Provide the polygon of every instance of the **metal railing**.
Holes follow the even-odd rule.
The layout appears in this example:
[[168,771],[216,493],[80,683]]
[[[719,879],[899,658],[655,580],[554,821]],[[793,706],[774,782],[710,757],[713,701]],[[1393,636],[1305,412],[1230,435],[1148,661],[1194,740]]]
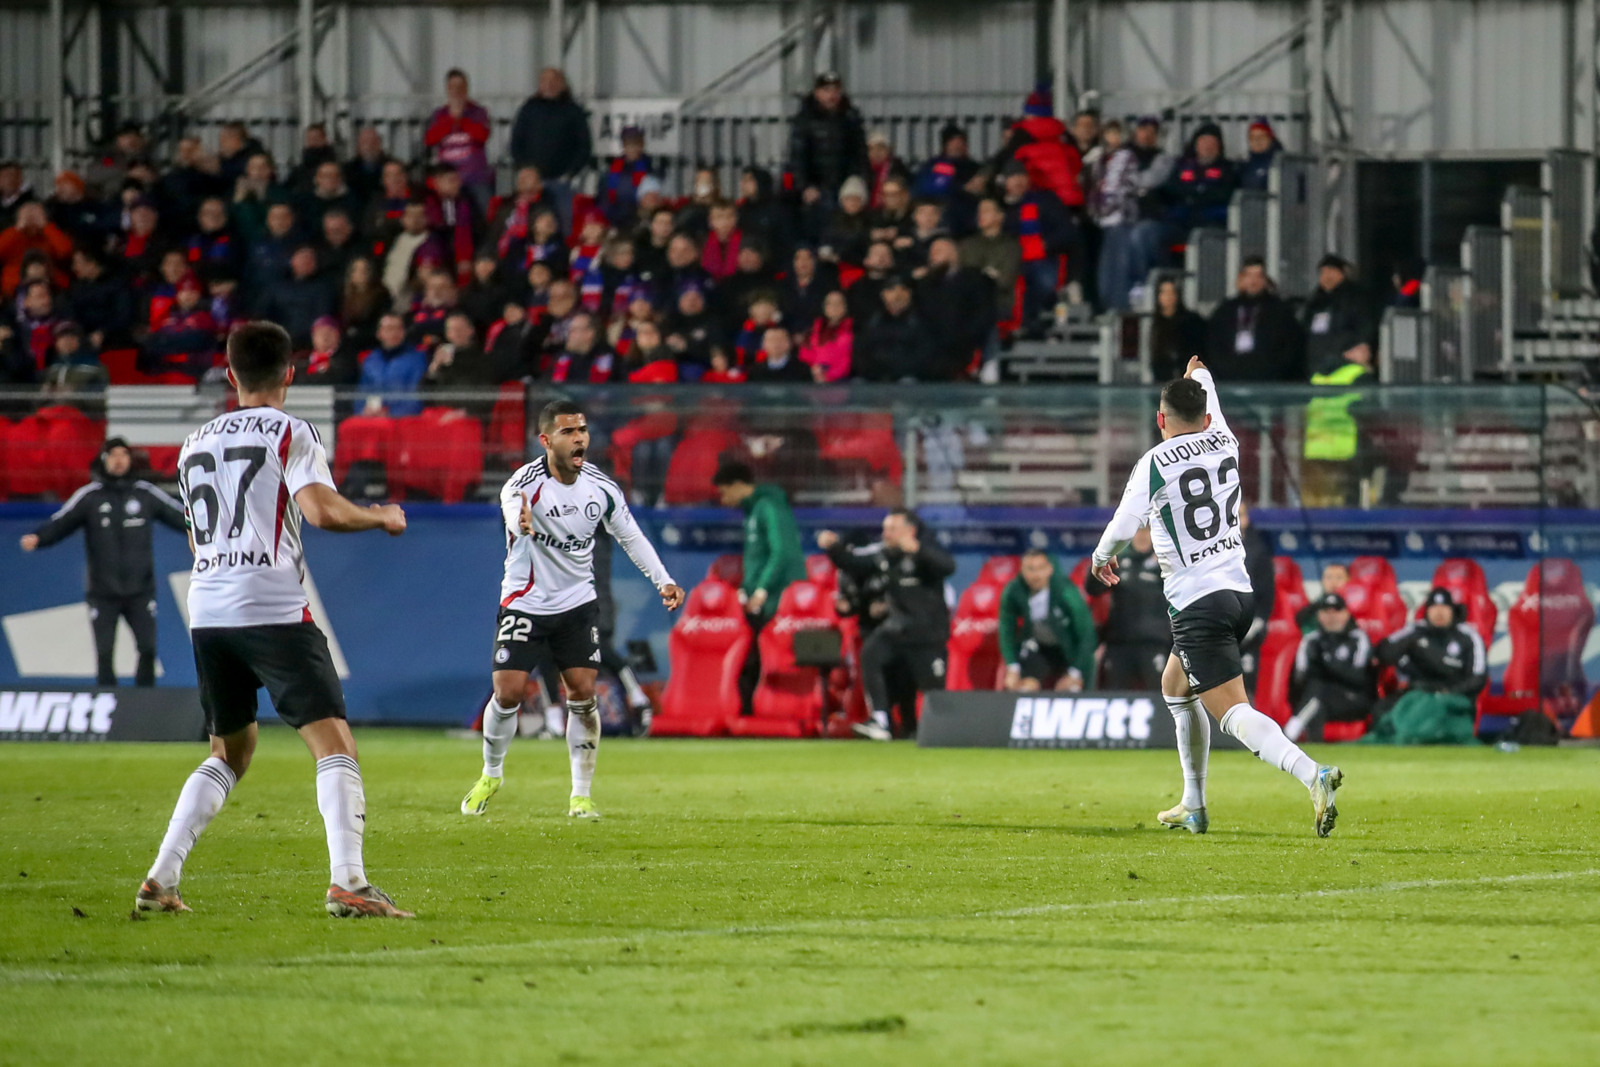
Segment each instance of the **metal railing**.
[[1467,305],[1464,351],[1467,355],[1467,368],[1474,377],[1491,375],[1505,371],[1511,331],[1509,309],[1506,297],[1506,267],[1510,237],[1507,231],[1495,227],[1469,226],[1464,233],[1461,251],[1461,266],[1466,275],[1465,298]]
[[1548,154],[1542,168],[1542,186],[1546,193],[1543,224],[1543,287],[1555,301],[1575,299],[1592,292],[1588,269],[1588,242],[1594,218],[1595,176],[1594,158],[1591,154],[1572,150],[1556,149]]
[[1430,266],[1424,274],[1421,293],[1421,309],[1429,318],[1427,341],[1432,350],[1433,374],[1425,379],[1447,382],[1472,381],[1473,372],[1467,347],[1467,339],[1470,329],[1469,274],[1462,269]]
[[1434,351],[1430,335],[1431,320],[1423,310],[1390,307],[1385,310],[1381,320],[1379,342],[1381,357],[1379,364],[1380,380],[1386,384],[1414,385],[1435,380]]
[[1185,250],[1185,303],[1206,315],[1228,295],[1230,277],[1228,273],[1229,261],[1229,232],[1220,228],[1199,228],[1191,231]]
[[1276,281],[1281,295],[1289,299],[1308,296],[1315,282],[1317,261],[1325,251],[1324,238],[1325,200],[1324,179],[1317,160],[1309,156],[1281,154],[1269,175],[1269,192],[1273,199],[1269,220],[1266,255],[1269,273]]
[[1270,228],[1273,198],[1269,191],[1240,189],[1234,193],[1230,203],[1228,215],[1228,241],[1225,274],[1229,281],[1237,276],[1241,262],[1247,257],[1256,256],[1265,259],[1269,251],[1268,232]]
[[1544,317],[1545,299],[1545,268],[1547,196],[1544,191],[1521,186],[1510,186],[1502,199],[1501,226],[1510,236],[1510,258],[1506,269],[1507,295],[1513,336],[1539,330]]

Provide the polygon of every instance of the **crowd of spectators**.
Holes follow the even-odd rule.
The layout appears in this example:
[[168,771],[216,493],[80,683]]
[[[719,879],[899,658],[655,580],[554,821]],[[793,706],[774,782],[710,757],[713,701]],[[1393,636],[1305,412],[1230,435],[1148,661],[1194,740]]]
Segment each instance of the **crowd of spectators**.
[[[867,127],[836,74],[823,73],[791,121],[788,162],[779,175],[752,166],[725,192],[714,169],[698,170],[682,197],[672,197],[639,129],[622,131],[619,156],[601,161],[593,195],[578,195],[574,181],[594,158],[589,123],[560,70],[548,68],[510,126],[511,188],[497,191],[488,149],[493,123],[461,69],[446,74],[443,101],[422,126],[423,158],[393,159],[376,127],[357,128],[347,157],[322,124],[306,127],[298,161],[276,160],[241,122],[221,126],[214,153],[195,136],[178,138],[161,167],[142,128],[129,123],[87,168],[61,173],[42,200],[13,163],[0,166],[0,381],[31,384],[94,368],[100,351],[137,348],[141,371],[184,381],[219,374],[221,342],[234,321],[265,317],[286,326],[301,353],[301,372],[325,383],[374,391],[474,387],[509,381],[946,381],[971,377],[993,361],[1004,329],[1037,334],[1054,318],[1059,294],[1118,310],[1194,225],[1222,220],[1233,189],[1263,184],[1278,143],[1264,122],[1251,127],[1248,159],[1228,159],[1216,126],[1201,126],[1179,158],[1165,152],[1157,119],[1139,119],[1130,132],[1085,110],[1063,123],[1046,87],[1028,95],[998,154],[974,159],[961,125],[944,128],[938,154],[914,167],[895,157],[889,137]],[[1163,334],[1173,358],[1199,335],[1184,324]]]

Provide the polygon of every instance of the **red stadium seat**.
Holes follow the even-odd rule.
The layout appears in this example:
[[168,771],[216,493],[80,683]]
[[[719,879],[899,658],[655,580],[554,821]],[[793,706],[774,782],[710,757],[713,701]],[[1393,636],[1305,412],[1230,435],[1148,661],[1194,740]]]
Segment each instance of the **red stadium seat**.
[[1341,592],[1353,615],[1374,645],[1403,627],[1407,620],[1407,610],[1399,592],[1393,569],[1386,558],[1364,555],[1353,560],[1349,566],[1350,580]]
[[892,416],[882,415],[826,415],[817,420],[816,433],[820,457],[838,469],[857,468],[899,486],[903,478],[905,460],[895,435]]
[[149,445],[144,447],[149,474],[165,480],[173,480],[177,477],[178,459],[182,445]]
[[999,605],[1003,587],[979,580],[962,593],[953,615],[947,653],[946,688],[952,690],[991,690],[998,687],[1003,669],[997,637]]
[[612,473],[621,484],[631,488],[633,484],[632,467],[634,449],[641,443],[673,436],[678,430],[678,416],[671,412],[652,412],[631,420],[612,433],[609,454]]
[[[1455,601],[1466,609],[1466,620],[1478,630],[1487,648],[1493,641],[1498,609],[1490,595],[1482,568],[1477,562],[1469,559],[1447,559],[1437,567],[1433,577],[1433,585],[1450,591]],[[1426,604],[1418,605],[1414,618],[1421,620],[1426,610]]]
[[716,502],[720,497],[710,482],[725,452],[741,450],[743,442],[738,434],[728,430],[697,428],[690,431],[676,447],[669,463],[664,493],[667,504],[679,505]]
[[1304,591],[1303,576],[1296,562],[1290,557],[1274,557],[1275,583],[1274,606],[1258,656],[1257,684],[1254,698],[1257,708],[1281,724],[1286,723],[1292,713],[1289,701],[1289,689],[1294,659],[1300,643],[1301,633],[1295,617],[1308,601]]
[[733,587],[719,580],[710,580],[694,588],[669,636],[670,675],[662,699],[661,711],[653,717],[650,729],[651,736],[714,736],[726,734],[728,721],[740,718],[741,703],[738,680],[750,647],[751,633]]
[[676,361],[663,359],[654,361],[643,366],[629,374],[629,382],[636,384],[667,384],[679,381],[679,370]]
[[1339,722],[1331,721],[1323,723],[1323,741],[1328,742],[1351,742],[1359,740],[1368,730],[1368,719],[1350,722]]
[[337,427],[334,452],[334,479],[336,484],[343,484],[350,468],[355,462],[372,462],[387,464],[395,440],[397,420],[386,416],[361,415],[345,419]]
[[9,493],[13,496],[31,496],[49,492],[52,480],[49,473],[48,447],[44,438],[50,425],[36,413],[22,418],[10,431],[9,462]]
[[55,405],[40,410],[36,415],[47,424],[44,436],[46,472],[50,490],[63,500],[88,481],[92,465],[99,453],[105,438],[104,424],[92,419],[72,406]]
[[1018,572],[1020,565],[1020,557],[1011,555],[991,556],[983,565],[977,578],[977,582],[986,582],[1002,589]]
[[823,554],[814,554],[807,557],[805,562],[808,580],[817,585],[831,596],[837,590],[838,580],[837,568],[829,557]]
[[139,352],[135,349],[112,349],[100,353],[100,361],[108,373],[109,384],[114,385],[143,384],[148,378],[138,368]]
[[0,500],[6,499],[10,492],[11,472],[13,459],[10,451],[14,426],[9,420],[0,415]]
[[390,495],[400,496],[417,489],[448,504],[462,501],[467,489],[481,481],[483,465],[482,427],[476,419],[455,408],[432,407],[417,415],[396,420],[398,428],[388,467]]
[[741,553],[728,553],[716,557],[707,569],[706,580],[714,580],[723,582],[737,589],[743,584],[743,559]]
[[1512,646],[1511,657],[1503,678],[1504,697],[1487,697],[1480,705],[1481,714],[1512,714],[1542,707],[1556,718],[1569,719],[1577,715],[1588,697],[1588,685],[1582,666],[1582,652],[1594,623],[1594,612],[1577,565],[1571,559],[1547,558],[1531,568],[1521,595],[1507,614]]
[[817,630],[841,630],[830,594],[809,581],[794,582],[784,592],[772,619],[758,637],[761,657],[761,672],[752,703],[752,715],[732,719],[728,731],[736,736],[781,737],[819,736],[823,725],[824,697],[819,668],[800,666],[795,662],[794,639],[797,632]]
[[487,451],[498,459],[520,465],[527,454],[526,399],[523,385],[518,382],[508,382],[501,385],[489,419],[487,435]]

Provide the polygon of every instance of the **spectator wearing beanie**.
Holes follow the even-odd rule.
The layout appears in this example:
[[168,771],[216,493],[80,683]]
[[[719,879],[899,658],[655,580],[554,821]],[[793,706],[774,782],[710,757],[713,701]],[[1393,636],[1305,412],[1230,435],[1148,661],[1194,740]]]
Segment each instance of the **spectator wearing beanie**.
[[1238,185],[1238,174],[1234,164],[1224,154],[1221,128],[1215,123],[1207,122],[1198,127],[1185,154],[1174,167],[1163,190],[1169,205],[1167,216],[1169,244],[1186,244],[1192,229],[1200,227],[1221,227],[1226,225],[1228,207],[1234,190]]
[[1258,119],[1248,127],[1247,142],[1249,151],[1240,168],[1239,184],[1241,188],[1264,191],[1268,189],[1271,169],[1276,158],[1283,150],[1270,124],[1264,119]]
[[866,136],[868,166],[867,175],[870,190],[869,207],[878,208],[883,205],[883,191],[886,183],[893,180],[908,188],[911,180],[909,171],[901,161],[894,157],[890,139],[886,131],[877,128]]
[[494,188],[494,175],[485,150],[493,126],[487,109],[468,97],[469,85],[467,74],[453,67],[445,78],[446,103],[432,113],[424,134],[424,145],[432,151],[435,164],[453,168],[459,176],[463,187],[474,203],[479,219],[487,213]]
[[177,286],[177,294],[161,325],[151,331],[144,344],[146,370],[150,373],[182,373],[198,381],[214,366],[221,351],[218,326],[205,299],[200,281],[191,274],[184,277]]
[[297,381],[305,384],[347,387],[356,384],[360,375],[360,353],[358,347],[348,341],[338,319],[332,316],[322,316],[313,323],[311,331],[311,347],[303,359],[297,359]]
[[839,187],[838,206],[821,231],[818,247],[818,256],[827,262],[859,266],[868,250],[870,242],[870,219],[866,210],[868,194],[865,182],[857,176],[852,176]]
[[799,191],[806,208],[818,211],[822,219],[831,211],[835,196],[846,179],[853,176],[864,177],[868,170],[868,153],[862,116],[844,93],[841,76],[830,71],[818,74],[813,88],[790,123],[786,187]]
[[53,195],[45,202],[49,221],[70,237],[76,246],[100,248],[114,229],[114,214],[108,205],[90,197],[84,179],[74,171],[66,170],[57,175]]
[[1054,117],[1052,96],[1048,85],[1041,85],[1025,99],[1022,117],[1008,131],[1005,145],[994,162],[995,171],[1003,172],[1007,163],[1014,159],[1022,164],[1033,189],[1050,192],[1067,208],[1076,208],[1084,206],[1085,198],[1080,179],[1083,161],[1076,143],[1069,140],[1064,124]]
[[964,194],[965,189],[979,171],[978,163],[969,157],[967,133],[958,125],[952,123],[946,125],[940,132],[941,153],[928,160],[919,168],[913,181],[912,192],[917,197],[946,203]]

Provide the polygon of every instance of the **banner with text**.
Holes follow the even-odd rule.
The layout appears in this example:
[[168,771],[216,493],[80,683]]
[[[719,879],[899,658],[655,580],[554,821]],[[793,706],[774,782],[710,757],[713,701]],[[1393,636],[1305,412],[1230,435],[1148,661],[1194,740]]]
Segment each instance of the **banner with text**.
[[[978,747],[1108,749],[1175,749],[1176,743],[1174,723],[1159,693],[1099,692],[1085,694],[1021,693],[986,691],[940,691],[926,694],[917,740],[921,747]],[[1237,748],[1242,747],[1231,737],[1213,729],[1213,748]]]
[[184,687],[153,688],[33,689],[0,690],[0,741],[129,741],[196,742],[205,740],[204,718],[197,689]]

